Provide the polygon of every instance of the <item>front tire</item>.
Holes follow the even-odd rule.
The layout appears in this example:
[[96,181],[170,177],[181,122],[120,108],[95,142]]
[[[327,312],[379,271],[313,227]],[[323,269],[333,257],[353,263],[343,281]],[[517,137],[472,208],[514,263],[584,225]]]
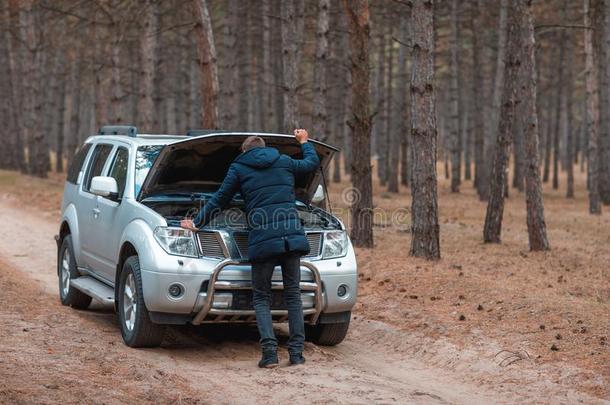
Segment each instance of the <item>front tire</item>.
[[85,309],[90,305],[92,298],[72,286],[70,280],[81,276],[78,272],[73,252],[71,235],[67,235],[63,240],[58,255],[58,262],[59,294],[62,305],[70,306],[76,309]]
[[147,347],[157,347],[162,343],[165,330],[163,326],[155,324],[151,321],[143,299],[142,284],[139,261],[138,256],[131,256],[125,262],[123,266],[120,278],[118,295],[119,301],[118,309],[120,325],[122,336],[126,345],[134,348]]
[[349,327],[350,321],[348,317],[348,320],[344,322],[319,324],[315,325],[305,325],[306,339],[317,345],[326,346],[334,346],[342,342],[346,337]]

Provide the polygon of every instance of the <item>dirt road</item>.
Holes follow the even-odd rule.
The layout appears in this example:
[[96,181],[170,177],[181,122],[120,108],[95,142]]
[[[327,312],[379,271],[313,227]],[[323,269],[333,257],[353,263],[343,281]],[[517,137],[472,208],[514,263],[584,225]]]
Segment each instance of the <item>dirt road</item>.
[[[420,359],[410,357],[402,348],[422,341],[383,323],[364,319],[357,313],[346,342],[332,349],[306,345],[307,365],[288,368],[284,351],[282,367],[271,371],[255,368],[258,357],[257,333],[254,327],[171,328],[166,344],[157,349],[135,350],[123,345],[114,313],[109,309],[96,306],[86,311],[77,311],[60,305],[57,296],[54,235],[57,225],[35,213],[15,208],[6,201],[0,201],[0,221],[4,230],[0,237],[0,318],[3,326],[0,332],[0,403],[62,402],[67,403],[97,402],[116,403],[129,401],[171,403],[447,403],[574,402],[596,403],[601,401],[548,381],[540,369],[537,374],[527,370],[503,371],[494,360],[492,351],[485,354],[435,350],[434,357],[427,357],[422,347]],[[285,343],[285,330],[280,329],[281,343]],[[523,375],[522,380],[516,381],[516,375]],[[470,362],[460,365],[460,359]]]

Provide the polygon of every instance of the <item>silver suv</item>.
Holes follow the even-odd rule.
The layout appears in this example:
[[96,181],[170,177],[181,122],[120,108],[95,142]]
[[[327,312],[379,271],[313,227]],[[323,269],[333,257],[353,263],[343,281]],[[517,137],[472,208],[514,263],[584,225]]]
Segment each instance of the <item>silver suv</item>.
[[[102,127],[99,135],[89,137],[73,159],[65,185],[62,206],[62,218],[57,237],[59,290],[62,303],[79,309],[87,308],[93,298],[115,307],[125,343],[132,347],[158,346],[163,340],[165,324],[238,323],[256,322],[252,304],[251,269],[248,259],[248,228],[243,202],[237,194],[229,206],[197,233],[179,228],[179,221],[186,216],[193,216],[220,185],[231,162],[239,153],[239,146],[250,133],[191,131],[186,136],[137,134],[136,127]],[[301,260],[301,291],[308,339],[318,344],[333,345],[340,343],[346,335],[357,292],[357,266],[353,247],[340,220],[317,206],[325,197],[324,172],[337,149],[312,140],[321,161],[321,169],[305,178],[296,179],[297,209],[311,247],[311,253]],[[301,151],[293,136],[276,134],[255,134],[263,137],[268,145],[287,155],[299,158]],[[287,314],[282,295],[281,270],[277,268],[273,277],[272,315],[275,322],[286,322]]]

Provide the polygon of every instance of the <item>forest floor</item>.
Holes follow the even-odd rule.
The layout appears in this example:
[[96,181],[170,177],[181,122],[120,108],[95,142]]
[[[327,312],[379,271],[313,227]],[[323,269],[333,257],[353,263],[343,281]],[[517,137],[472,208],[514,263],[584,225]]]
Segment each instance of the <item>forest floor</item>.
[[[524,197],[512,189],[505,211],[501,246],[481,243],[486,204],[478,201],[470,182],[463,182],[461,194],[450,194],[447,180],[438,181],[442,259],[432,263],[409,257],[408,218],[399,218],[400,226],[384,223],[382,216],[376,218],[375,249],[357,249],[360,276],[359,297],[347,341],[333,349],[306,345],[307,365],[299,367],[281,367],[271,372],[255,368],[259,353],[255,327],[171,328],[168,341],[159,349],[133,350],[123,345],[113,311],[98,306],[79,312],[58,304],[53,235],[57,229],[63,179],[56,175],[45,181],[0,170],[0,220],[6,233],[0,239],[0,403],[67,402],[249,403],[253,402],[284,403],[491,403],[530,402],[569,403],[610,401],[610,214],[588,216],[585,189],[577,188],[577,199],[565,200],[563,190],[545,192],[545,205],[551,252],[528,252]],[[410,208],[410,193],[388,194],[375,184],[375,207],[382,215]],[[333,210],[344,217],[346,183],[331,185]],[[280,329],[285,344],[285,328]],[[579,174],[577,184],[585,183]]]

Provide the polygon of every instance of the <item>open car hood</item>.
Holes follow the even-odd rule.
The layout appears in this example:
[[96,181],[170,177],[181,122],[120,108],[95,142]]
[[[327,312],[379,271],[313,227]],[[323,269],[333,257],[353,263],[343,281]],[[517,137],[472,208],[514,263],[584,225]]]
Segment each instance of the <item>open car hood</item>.
[[[152,166],[136,199],[140,201],[149,196],[167,193],[188,193],[215,192],[223,181],[230,165],[239,154],[242,142],[249,136],[255,135],[260,136],[265,140],[267,146],[276,148],[281,153],[297,159],[302,158],[301,148],[292,135],[256,133],[236,133],[229,132],[204,135],[181,140],[167,145],[162,149]],[[307,204],[311,203],[314,194],[321,180],[324,171],[328,166],[334,154],[338,149],[315,140],[310,140],[317,152],[320,159],[320,168],[310,175],[296,179],[295,186],[297,199]]]

